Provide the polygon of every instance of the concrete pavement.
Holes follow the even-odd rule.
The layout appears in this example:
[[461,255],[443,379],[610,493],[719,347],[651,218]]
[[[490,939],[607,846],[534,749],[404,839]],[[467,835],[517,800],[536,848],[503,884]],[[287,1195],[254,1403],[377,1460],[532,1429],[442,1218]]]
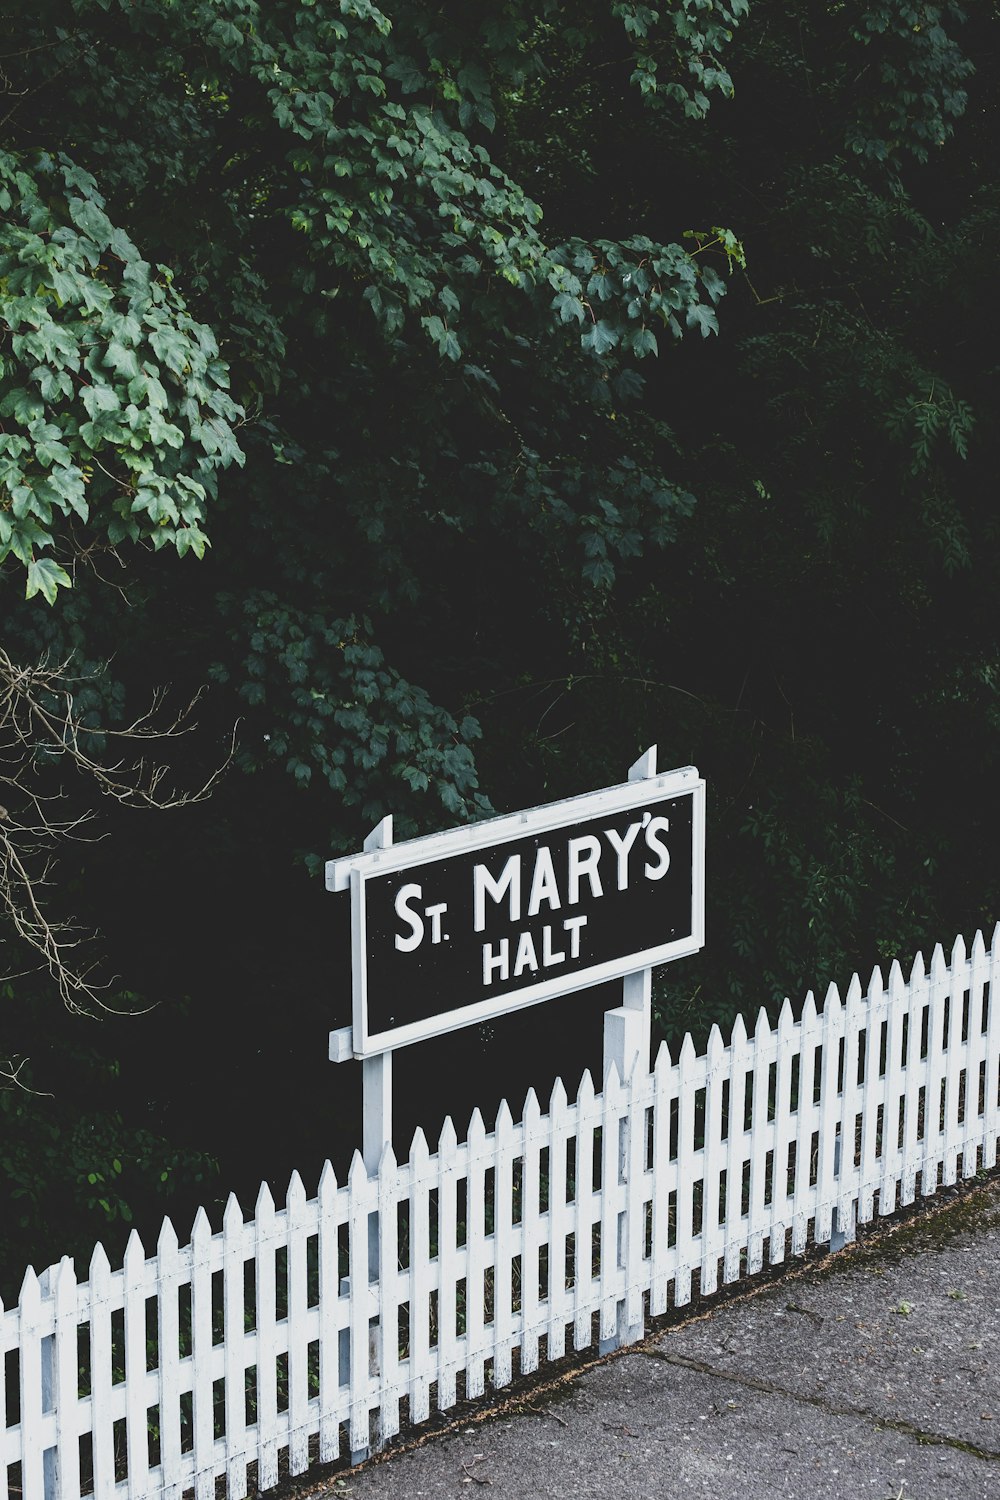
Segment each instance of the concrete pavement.
[[995,1179],[958,1194],[900,1226],[877,1227],[839,1256],[794,1267],[766,1285],[748,1283],[738,1296],[708,1304],[686,1320],[656,1329],[642,1344],[581,1369],[562,1371],[548,1385],[506,1394],[505,1404],[469,1411],[450,1426],[328,1481],[312,1493],[355,1500],[449,1500],[489,1489],[489,1500],[737,1500],[781,1496],[818,1500],[1000,1500],[1000,1181]]

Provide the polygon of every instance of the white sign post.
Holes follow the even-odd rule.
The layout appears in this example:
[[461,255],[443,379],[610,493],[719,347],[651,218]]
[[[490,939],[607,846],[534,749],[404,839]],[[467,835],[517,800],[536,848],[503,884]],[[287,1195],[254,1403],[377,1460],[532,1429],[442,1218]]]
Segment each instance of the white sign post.
[[[648,1069],[651,1047],[651,994],[652,966],[625,974],[622,983],[622,1006],[605,1011],[604,1025],[603,1077],[606,1079],[613,1065],[621,1082],[627,1082],[638,1060]],[[635,1342],[642,1337],[644,1329],[641,1321],[633,1326],[628,1325],[625,1316],[626,1305],[623,1300],[618,1306],[618,1325],[614,1336],[600,1341],[599,1353],[603,1355],[618,1347]],[[656,746],[652,746],[629,769],[629,781],[641,781],[656,776]],[[619,1180],[624,1183],[627,1179],[630,1150],[627,1120],[623,1119],[619,1127],[618,1158]],[[625,1242],[626,1214],[618,1215],[617,1238],[617,1258],[619,1267],[625,1266],[626,1246]]]

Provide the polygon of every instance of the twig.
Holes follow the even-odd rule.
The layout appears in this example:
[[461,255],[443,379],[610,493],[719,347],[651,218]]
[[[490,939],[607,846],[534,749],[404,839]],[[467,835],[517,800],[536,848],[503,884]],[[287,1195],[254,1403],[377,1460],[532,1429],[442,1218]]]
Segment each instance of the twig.
[[786,1304],[786,1310],[794,1312],[808,1317],[817,1328],[822,1324],[824,1320],[822,1316],[813,1310],[790,1302]]
[[86,722],[76,702],[81,687],[91,687],[98,674],[71,676],[71,659],[54,665],[45,658],[21,667],[0,646],[0,787],[5,805],[0,806],[0,913],[5,913],[18,939],[41,960],[39,967],[48,970],[68,1011],[86,1013],[89,1003],[111,1010],[99,997],[90,967],[81,964],[74,952],[84,940],[71,924],[51,920],[41,894],[50,883],[55,849],[66,839],[94,839],[101,835],[85,831],[96,815],[93,807],[69,810],[61,819],[56,810],[68,806],[69,790],[45,784],[55,766],[76,772],[98,792],[126,806],[165,810],[204,801],[234,758],[237,722],[227,755],[198,788],[188,791],[169,785],[170,765],[149,760],[143,751],[132,755],[131,748],[188,734],[194,726],[190,718],[201,692],[171,718],[163,716],[164,690],[156,690],[147,709],[120,729]]
[[525,1404],[526,1409],[540,1416],[553,1418],[560,1426],[568,1427],[569,1423],[553,1410],[539,1408],[528,1403]]

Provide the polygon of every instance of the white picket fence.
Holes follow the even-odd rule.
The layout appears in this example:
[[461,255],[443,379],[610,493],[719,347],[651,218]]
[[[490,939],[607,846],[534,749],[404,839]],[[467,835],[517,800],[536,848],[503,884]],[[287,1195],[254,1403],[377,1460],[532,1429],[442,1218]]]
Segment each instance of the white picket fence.
[[[150,1259],[134,1233],[118,1271],[98,1245],[83,1284],[67,1258],[40,1277],[28,1269],[17,1307],[0,1312],[0,1348],[7,1376],[0,1386],[0,1481],[29,1500],[155,1496],[240,1497],[321,1462],[382,1444],[399,1429],[596,1341],[622,1342],[653,1317],[715,1288],[819,1243],[852,1238],[855,1225],[937,1188],[996,1164],[1000,1104],[1000,925],[991,945],[955,943],[950,966],[938,948],[927,973],[919,956],[907,981],[894,962],[886,985],[877,969],[865,994],[856,977],[842,999],[832,987],[820,1013],[809,995],[797,1021],[787,1000],[773,1030],[762,1011],[752,1037],[738,1020],[728,1046],[714,1029],[703,1057],[687,1038],[675,1063],[662,1047],[651,1072],[641,1064],[623,1085],[612,1069],[599,1095],[586,1074],[573,1103],[557,1081],[545,1114],[530,1092],[518,1123],[504,1103],[491,1133],[476,1112],[462,1144],[448,1121],[433,1155],[418,1130],[405,1165],[388,1151],[371,1179],[357,1156],[343,1186],[327,1164],[313,1200],[294,1174],[281,1210],[262,1186],[251,1221],[231,1197],[218,1234],[202,1210],[184,1247],[167,1220]],[[369,1217],[378,1214],[377,1264],[369,1265]]]

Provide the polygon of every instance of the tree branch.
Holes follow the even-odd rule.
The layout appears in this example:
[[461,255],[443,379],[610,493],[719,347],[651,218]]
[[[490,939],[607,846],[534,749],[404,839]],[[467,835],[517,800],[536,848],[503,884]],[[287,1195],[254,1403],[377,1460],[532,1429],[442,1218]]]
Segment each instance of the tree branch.
[[[233,759],[236,725],[227,755],[202,784],[189,791],[170,783],[171,766],[145,754],[146,746],[186,735],[195,727],[190,717],[201,693],[170,719],[163,716],[165,690],[156,690],[146,711],[121,728],[85,724],[76,700],[81,687],[94,682],[97,676],[70,676],[70,660],[53,666],[45,659],[26,667],[17,665],[0,646],[0,791],[5,805],[0,805],[0,906],[15,934],[49,973],[67,1010],[87,1014],[94,1003],[107,1011],[93,978],[96,962],[80,962],[91,935],[50,916],[43,893],[51,885],[56,851],[65,840],[101,837],[88,829],[97,817],[92,806],[77,812],[65,785],[50,791],[44,781],[54,768],[73,770],[100,793],[126,806],[166,811],[206,800]],[[0,1076],[17,1082],[18,1069],[0,1067]]]

